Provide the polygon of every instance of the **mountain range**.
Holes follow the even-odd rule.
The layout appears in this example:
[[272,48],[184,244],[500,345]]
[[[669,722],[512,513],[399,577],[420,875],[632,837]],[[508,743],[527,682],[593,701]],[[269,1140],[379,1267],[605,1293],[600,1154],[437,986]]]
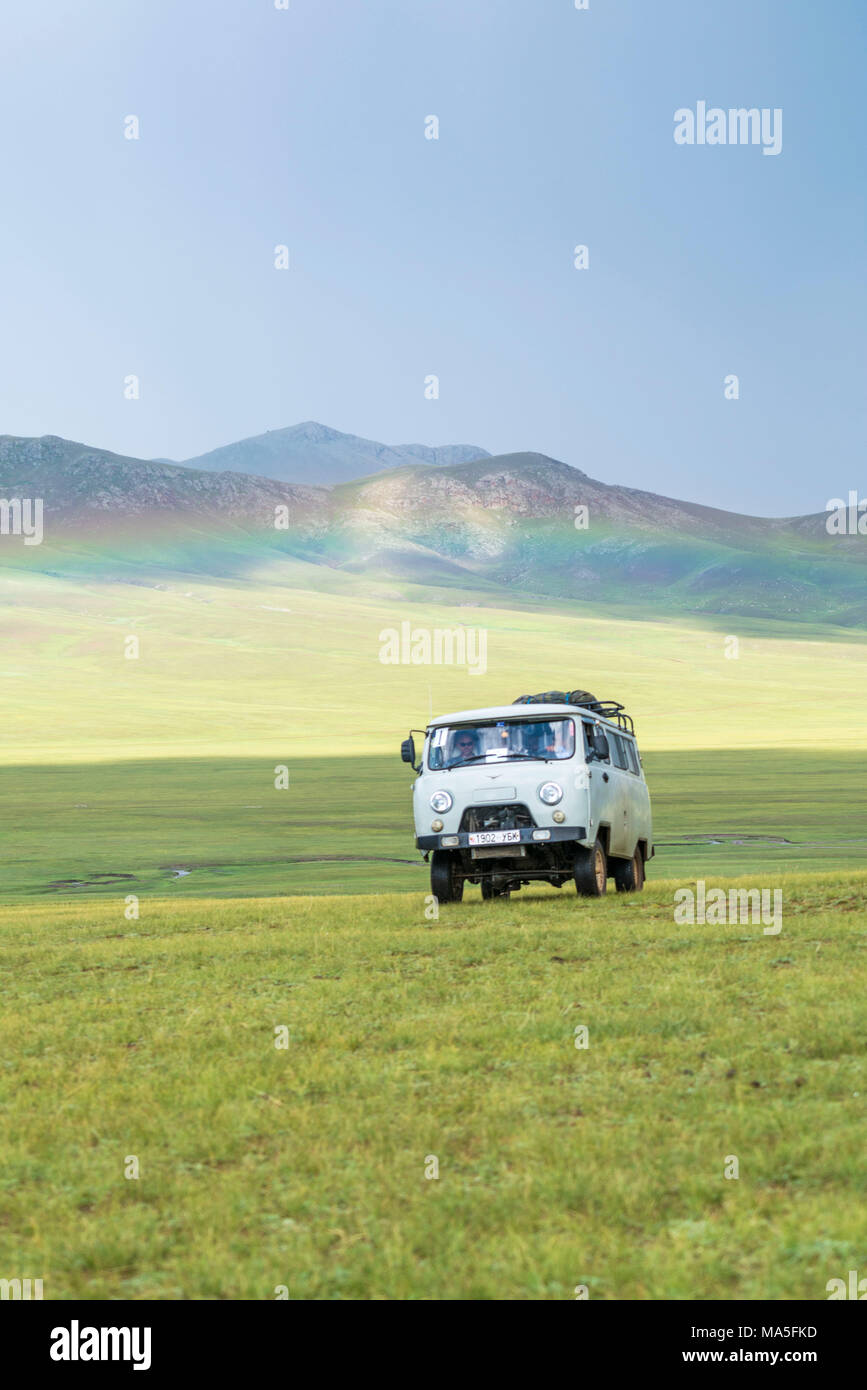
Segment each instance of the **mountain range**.
[[417,444],[390,446],[338,431],[313,421],[309,421],[230,444],[184,461],[187,467],[201,470],[242,472],[292,483],[336,484],[369,474],[409,464],[448,465],[489,457],[487,451],[472,445],[451,445],[433,447]]
[[[0,535],[0,561],[62,573],[85,570],[107,577],[132,570],[181,569],[209,574],[235,574],[279,555],[357,575],[474,591],[492,601],[507,592],[629,606],[647,612],[674,611],[748,615],[867,628],[867,573],[863,538],[828,536],[824,514],[778,519],[757,518],[602,482],[563,462],[529,452],[491,456],[471,446],[386,446],[309,423],[226,446],[187,464],[131,458],[59,438],[0,437],[0,497],[43,497],[46,542],[23,552],[15,537]],[[218,465],[258,461],[259,472]]]

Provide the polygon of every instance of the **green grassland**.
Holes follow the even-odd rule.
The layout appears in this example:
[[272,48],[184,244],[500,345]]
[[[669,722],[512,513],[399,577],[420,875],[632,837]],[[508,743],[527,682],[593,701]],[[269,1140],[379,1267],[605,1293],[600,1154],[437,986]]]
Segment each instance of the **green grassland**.
[[[90,574],[83,572],[2,571],[0,753],[0,1276],[43,1277],[46,1298],[273,1298],[283,1284],[293,1298],[571,1298],[580,1283],[596,1298],[826,1298],[825,1283],[867,1263],[864,1166],[867,741],[867,643],[859,631],[779,622],[642,615],[616,608],[415,584],[283,559],[219,579],[112,559],[112,573]],[[542,887],[484,905],[476,889],[429,921],[427,871],[412,843],[409,769],[398,760],[399,740],[435,713],[510,701],[523,692],[567,685],[622,700],[634,715],[653,801],[658,849],[644,894],[590,901]],[[760,925],[677,926],[672,893],[695,879],[783,889],[783,932],[765,937]],[[381,664],[381,633],[404,622],[431,629],[467,624],[487,632],[487,669]],[[590,1028],[587,1050],[573,1046],[576,1025]],[[139,1179],[123,1177],[128,1155],[141,1162]],[[740,1161],[738,1180],[723,1177],[728,1155]],[[139,637],[138,659],[123,656],[128,636]],[[288,789],[274,787],[277,766],[289,769]],[[289,1047],[277,1050],[274,1029],[286,1025]]]
[[[861,632],[750,620],[690,619],[643,621],[615,610],[553,600],[533,603],[502,597],[481,602],[477,594],[366,580],[335,570],[288,561],[269,565],[243,582],[131,570],[130,583],[3,571],[1,696],[4,764],[72,762],[177,756],[351,757],[392,752],[409,726],[423,724],[430,714],[506,702],[529,690],[578,685],[620,700],[633,712],[643,750],[770,748],[867,750],[867,638]],[[404,622],[431,630],[464,624],[487,633],[486,670],[477,676],[458,666],[385,665],[380,661],[381,633]],[[125,659],[125,640],[139,638],[140,656]],[[738,659],[726,659],[726,636],[739,639]]]
[[[275,790],[274,764],[263,758],[170,759],[6,767],[0,770],[0,816],[5,826],[2,895],[6,900],[154,894],[182,898],[421,890],[427,881],[427,867],[415,847],[410,806],[411,772],[394,752],[376,757],[291,759],[288,789]],[[867,848],[867,754],[750,749],[726,751],[649,752],[644,759],[652,791],[658,851],[648,870],[651,878],[756,873],[765,880],[808,870],[850,870],[864,865]]]
[[[866,644],[860,635],[833,629],[794,632],[787,624],[744,623],[733,632],[702,620],[646,622],[576,604],[478,601],[469,595],[373,582],[322,567],[281,560],[242,582],[135,570],[135,584],[5,570],[0,712],[5,737],[0,769],[0,804],[4,817],[0,896],[59,896],[127,892],[246,895],[414,890],[425,878],[412,842],[407,769],[396,756],[400,738],[435,713],[507,701],[528,690],[575,683],[623,700],[634,714],[654,803],[660,852],[653,869],[662,875],[846,868],[863,866],[867,791]],[[486,671],[476,676],[456,666],[383,665],[380,634],[405,622],[432,630],[462,623],[487,631]],[[289,768],[289,790],[274,789],[276,766]],[[125,639],[138,636],[140,657],[124,658]],[[737,659],[725,657],[730,635],[740,641]]]
[[[866,876],[791,875],[786,881],[781,934],[766,937],[759,925],[678,926],[672,920],[672,881],[649,885],[644,895],[593,902],[542,890],[508,902],[482,904],[477,890],[427,921],[423,894],[143,903],[140,920],[125,920],[118,903],[35,904],[2,910],[0,1073],[4,1155],[0,1183],[0,1268],[45,1279],[45,1298],[272,1298],[283,1284],[292,1298],[571,1299],[581,1283],[593,1298],[825,1299],[827,1281],[867,1264],[867,1188],[863,1160],[867,1064],[862,1021],[867,972]],[[289,1046],[277,1049],[274,1029],[286,1026]],[[587,1048],[574,1046],[579,1024],[589,1029]],[[123,1176],[132,1155],[140,1164],[138,1179]],[[734,1155],[739,1178],[723,1176]]]

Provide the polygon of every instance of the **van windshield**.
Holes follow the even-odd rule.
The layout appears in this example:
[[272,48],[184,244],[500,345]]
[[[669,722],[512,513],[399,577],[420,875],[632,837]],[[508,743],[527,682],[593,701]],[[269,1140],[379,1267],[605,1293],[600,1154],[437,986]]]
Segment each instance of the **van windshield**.
[[571,758],[575,750],[575,724],[571,718],[544,721],[503,720],[469,726],[437,727],[431,733],[427,765],[434,770],[470,764],[527,760],[559,760]]

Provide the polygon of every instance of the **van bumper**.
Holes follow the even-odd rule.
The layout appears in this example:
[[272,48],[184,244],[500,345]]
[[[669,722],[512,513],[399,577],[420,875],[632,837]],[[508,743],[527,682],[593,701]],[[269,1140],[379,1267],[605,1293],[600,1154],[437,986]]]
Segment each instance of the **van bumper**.
[[[587,839],[587,829],[582,826],[525,827],[520,830],[520,840],[511,840],[503,845],[504,851],[508,851],[509,845],[533,845],[538,847],[555,842],[572,841],[581,841]],[[420,836],[415,839],[418,850],[425,852],[442,849],[462,849],[479,848],[483,846],[470,846],[470,832],[459,832],[455,834],[442,833]],[[486,845],[485,848],[496,848],[496,845]]]

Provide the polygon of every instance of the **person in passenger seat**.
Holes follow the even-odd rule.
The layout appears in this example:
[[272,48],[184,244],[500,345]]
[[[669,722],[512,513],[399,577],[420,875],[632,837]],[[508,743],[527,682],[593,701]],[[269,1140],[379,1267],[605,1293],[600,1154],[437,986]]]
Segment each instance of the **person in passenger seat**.
[[557,757],[557,749],[555,736],[550,724],[541,724],[529,727],[527,740],[526,752],[535,757],[551,759]]

